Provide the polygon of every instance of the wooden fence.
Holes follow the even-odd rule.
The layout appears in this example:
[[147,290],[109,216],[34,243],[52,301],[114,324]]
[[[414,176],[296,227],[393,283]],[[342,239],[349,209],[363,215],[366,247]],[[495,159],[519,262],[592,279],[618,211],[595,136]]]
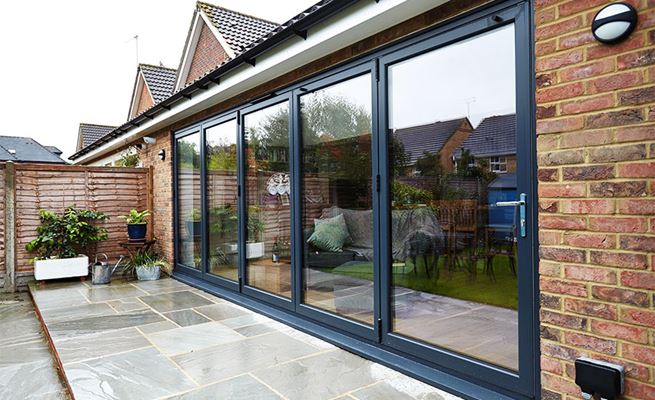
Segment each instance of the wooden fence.
[[[25,251],[25,245],[36,237],[36,228],[39,224],[39,210],[44,209],[60,212],[67,206],[71,205],[103,212],[110,218],[100,225],[107,229],[109,238],[86,252],[90,258],[97,253],[105,253],[113,259],[127,252],[118,244],[127,240],[125,221],[119,217],[126,214],[132,209],[152,209],[152,175],[149,169],[139,168],[123,168],[38,164],[8,164],[0,164],[0,179],[3,184],[0,190],[0,221],[0,276],[4,278],[4,290],[13,290],[30,279],[33,273],[33,265],[31,259],[35,256]],[[15,239],[12,247],[14,254],[12,258],[4,243],[10,229]],[[15,187],[12,197],[8,196],[4,188]],[[14,204],[5,204],[10,197]]]

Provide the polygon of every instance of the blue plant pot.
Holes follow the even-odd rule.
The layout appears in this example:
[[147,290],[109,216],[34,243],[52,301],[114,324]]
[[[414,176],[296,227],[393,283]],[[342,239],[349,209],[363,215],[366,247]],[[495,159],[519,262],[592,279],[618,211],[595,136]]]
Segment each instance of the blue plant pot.
[[147,230],[147,224],[127,224],[128,234],[130,240],[144,240],[146,236]]

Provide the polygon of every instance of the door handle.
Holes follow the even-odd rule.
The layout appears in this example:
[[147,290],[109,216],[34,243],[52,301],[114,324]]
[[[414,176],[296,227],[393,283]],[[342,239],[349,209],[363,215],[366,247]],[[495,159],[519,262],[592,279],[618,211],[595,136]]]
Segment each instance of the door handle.
[[527,237],[526,226],[526,207],[527,195],[524,193],[520,193],[519,200],[511,201],[504,201],[494,203],[498,207],[514,207],[519,206],[519,229],[521,237]]

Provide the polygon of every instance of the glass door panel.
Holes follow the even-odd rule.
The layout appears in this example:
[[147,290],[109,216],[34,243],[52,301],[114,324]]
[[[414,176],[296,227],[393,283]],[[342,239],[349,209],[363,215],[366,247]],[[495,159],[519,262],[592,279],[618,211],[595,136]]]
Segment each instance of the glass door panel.
[[282,297],[291,298],[291,220],[290,197],[291,180],[290,176],[289,127],[289,101],[258,110],[244,116],[245,189],[247,222],[246,237],[246,270],[247,284]]
[[176,140],[177,184],[177,214],[178,218],[177,251],[178,263],[184,266],[200,270],[202,265],[201,252],[202,233],[201,224],[201,206],[200,133],[196,132],[183,137]]
[[390,185],[390,225],[391,263],[387,266],[391,283],[391,332],[411,341],[450,350],[512,370],[518,370],[518,300],[517,213],[514,207],[501,207],[504,201],[518,199],[520,191],[517,186],[517,158],[515,44],[514,25],[507,26],[391,65],[387,68],[389,113],[387,138]]
[[238,281],[238,193],[237,170],[237,126],[236,119],[232,119],[205,129],[206,152],[206,172],[208,252],[208,273],[233,281]]
[[373,324],[374,296],[373,219],[371,132],[371,75],[367,74],[300,96],[302,147],[301,163],[302,167],[302,188],[303,266],[302,275],[303,303],[368,325]]

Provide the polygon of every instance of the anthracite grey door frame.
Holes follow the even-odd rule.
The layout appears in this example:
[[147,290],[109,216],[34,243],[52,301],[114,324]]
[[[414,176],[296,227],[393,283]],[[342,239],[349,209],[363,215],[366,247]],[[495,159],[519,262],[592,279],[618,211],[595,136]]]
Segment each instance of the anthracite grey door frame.
[[[293,171],[292,190],[295,195],[294,200],[297,205],[293,220],[298,221],[295,228],[295,237],[303,238],[302,217],[302,179],[303,175],[302,166],[302,134],[300,106],[300,97],[308,94],[354,78],[370,74],[372,82],[372,92],[376,92],[375,69],[374,61],[368,61],[352,67],[324,77],[318,80],[307,83],[293,90],[294,107],[293,111],[295,148],[294,157],[296,161]],[[295,252],[298,268],[294,269],[295,297],[295,309],[297,313],[320,321],[325,324],[368,340],[376,341],[379,335],[377,322],[370,326],[361,322],[349,319],[339,315],[304,303],[302,285],[304,268],[302,268],[304,243],[297,243]],[[372,140],[371,150],[373,179],[377,169],[376,151]],[[372,102],[372,136],[375,136],[375,129],[377,125],[376,104]],[[378,321],[378,308],[379,300],[376,292],[373,306],[374,316],[374,321]],[[372,195],[375,207],[377,197],[374,187]],[[374,248],[374,253],[378,253],[377,248]],[[377,276],[377,271],[373,274]]]
[[529,8],[524,4],[497,11],[491,15],[486,15],[433,37],[410,44],[405,48],[380,57],[379,108],[380,115],[378,138],[380,143],[379,152],[381,159],[381,175],[380,240],[382,244],[381,261],[382,342],[391,347],[444,366],[469,373],[503,387],[512,387],[523,394],[530,395],[534,389],[534,319],[534,286],[537,265],[534,251],[536,243],[536,226],[532,217],[528,221],[528,237],[518,239],[517,247],[519,264],[518,288],[519,306],[519,371],[511,371],[459,353],[424,343],[392,332],[391,286],[392,282],[391,270],[386,266],[391,265],[390,175],[388,169],[388,68],[395,64],[440,48],[445,48],[450,45],[513,23],[515,31],[517,144],[517,193],[523,192],[528,194],[527,214],[533,215],[536,193],[533,189],[535,165],[532,155],[535,151],[532,124],[533,116],[531,104],[532,88],[530,84],[531,56],[529,37]]
[[[293,123],[291,103],[292,91],[280,95],[268,97],[260,101],[255,102],[239,111],[239,153],[238,162],[240,193],[239,207],[241,211],[239,215],[240,222],[239,249],[239,264],[241,280],[241,289],[242,293],[273,304],[282,308],[291,310],[295,309],[293,299],[298,295],[292,282],[291,290],[292,296],[290,299],[266,291],[249,285],[247,276],[248,272],[246,254],[247,213],[246,178],[246,156],[245,119],[247,115],[277,104],[287,103],[289,108],[289,151],[290,155],[289,166],[292,173],[293,159]],[[292,248],[296,248],[294,230],[295,221],[292,217],[290,222],[291,232],[290,241]],[[291,266],[291,272],[298,264],[292,253]],[[290,218],[293,214],[296,206],[291,201],[290,210]],[[290,172],[293,186],[294,178]]]
[[[536,154],[534,88],[534,72],[532,4],[529,0],[499,0],[426,30],[410,35],[406,38],[276,91],[254,102],[260,107],[279,96],[290,96],[292,204],[292,294],[292,308],[270,301],[271,295],[265,292],[260,296],[226,280],[206,273],[206,262],[201,272],[175,263],[174,277],[227,298],[347,348],[356,353],[401,370],[433,385],[448,388],[468,398],[490,398],[487,387],[499,394],[498,398],[532,399],[539,398],[538,278],[535,270],[537,265],[536,182]],[[517,161],[527,172],[518,177],[518,184],[528,195],[528,237],[518,244],[523,259],[533,261],[531,275],[520,278],[519,303],[521,311],[519,315],[519,374],[447,351],[428,349],[434,358],[419,354],[404,338],[400,344],[389,333],[389,305],[387,301],[390,281],[389,273],[381,273],[389,255],[379,250],[385,247],[383,232],[388,232],[389,222],[385,216],[389,210],[388,173],[384,167],[386,163],[386,77],[384,65],[396,60],[456,42],[508,23],[515,23],[517,91],[517,128],[519,132]],[[374,231],[376,300],[374,306],[376,322],[372,328],[302,303],[302,273],[301,150],[299,95],[368,72],[374,81],[372,93],[373,109],[372,151],[373,167]],[[237,119],[239,170],[239,182],[243,184],[242,126],[240,113],[254,105],[252,101],[230,109],[214,118],[194,124],[175,133],[174,140],[200,129],[203,156],[202,177],[204,182],[204,126],[215,125],[217,120]],[[173,159],[175,261],[179,260],[178,255],[177,164],[174,150]],[[239,227],[243,230],[244,199],[239,200]],[[240,254],[245,241],[245,232],[239,232]],[[207,254],[206,236],[203,231],[203,255]],[[245,263],[240,259],[240,277],[244,276]],[[203,217],[206,221],[206,209],[203,191]],[[376,184],[378,174],[381,185]]]

